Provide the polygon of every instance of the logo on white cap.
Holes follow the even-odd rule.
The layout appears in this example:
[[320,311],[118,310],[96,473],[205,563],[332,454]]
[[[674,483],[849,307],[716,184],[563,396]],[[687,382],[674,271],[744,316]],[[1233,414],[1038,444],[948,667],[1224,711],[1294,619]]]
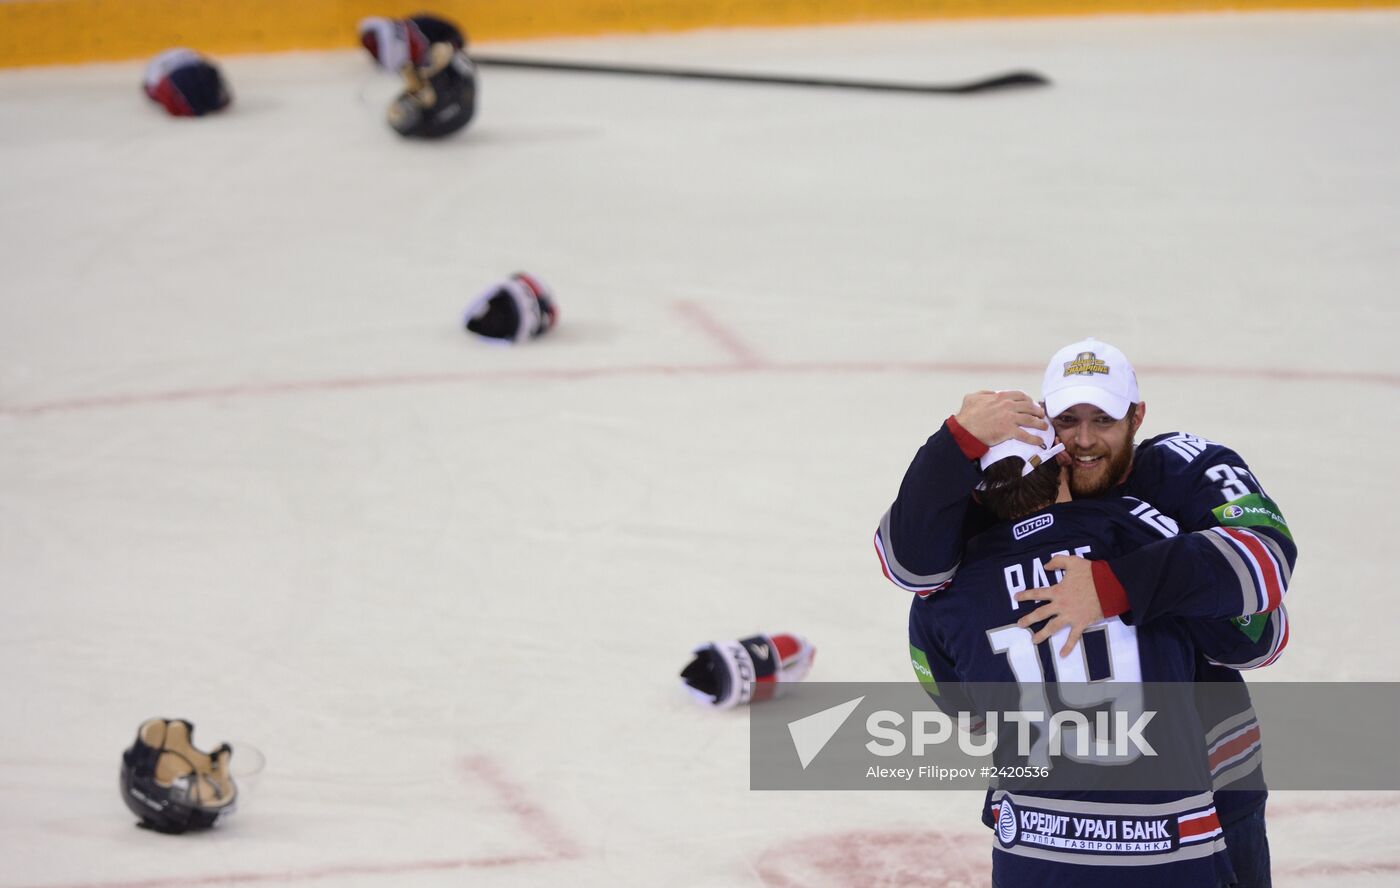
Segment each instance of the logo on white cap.
[[1116,420],[1123,418],[1131,405],[1141,400],[1134,369],[1123,353],[1112,345],[1091,338],[1061,348],[1050,360],[1043,379],[1042,396],[1048,416],[1055,417],[1077,404],[1089,404],[1100,409]]
[[1096,374],[1108,375],[1110,371],[1109,366],[1092,351],[1086,351],[1078,354],[1075,359],[1064,363],[1064,376],[1078,375],[1089,376]]

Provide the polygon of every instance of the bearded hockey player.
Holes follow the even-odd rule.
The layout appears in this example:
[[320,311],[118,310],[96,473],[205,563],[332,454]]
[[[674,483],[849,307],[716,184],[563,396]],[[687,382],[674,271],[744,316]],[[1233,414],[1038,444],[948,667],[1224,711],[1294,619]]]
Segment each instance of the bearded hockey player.
[[[937,703],[982,712],[1006,706],[1005,687],[1014,701],[1076,700],[1080,704],[1119,706],[1124,700],[1151,701],[1146,682],[1184,688],[1182,701],[1157,723],[1151,743],[1185,774],[1178,789],[1123,789],[1132,761],[1092,756],[1050,759],[1058,774],[1072,774],[1072,788],[1041,789],[1034,781],[995,784],[987,796],[983,820],[993,828],[993,883],[998,886],[1139,886],[1143,888],[1216,888],[1233,884],[1234,878],[1215,807],[1205,732],[1190,691],[1198,654],[1220,665],[1241,668],[1266,665],[1278,656],[1287,640],[1283,607],[1269,615],[1270,631],[1248,630],[1229,620],[1189,620],[1164,616],[1143,625],[1129,625],[1116,615],[1095,626],[1069,656],[1061,652],[1066,629],[1039,643],[1023,618],[1037,607],[1037,589],[1054,588],[1054,557],[1072,552],[1091,559],[1110,559],[1176,535],[1176,527],[1148,503],[1126,496],[1071,501],[1068,473],[1055,458],[1062,447],[1048,430],[1031,430],[1042,444],[1010,440],[991,448],[980,460],[983,474],[977,499],[1000,522],[967,542],[961,567],[949,586],[933,595],[914,598],[910,616],[910,645],[916,673]],[[1178,606],[1187,611],[1211,600],[1210,576],[1205,574],[1175,590]],[[1165,759],[1154,759],[1147,766],[1160,769]]]
[[[923,596],[934,596],[959,573],[965,542],[990,524],[991,516],[972,494],[982,475],[977,461],[992,447],[1010,438],[1032,438],[1022,426],[1052,426],[1067,449],[1070,485],[1076,499],[1128,495],[1149,502],[1182,532],[1108,561],[1067,560],[1064,579],[1053,588],[1054,598],[1037,610],[1043,629],[1071,626],[1065,645],[1072,649],[1082,628],[1104,617],[1122,616],[1125,622],[1142,626],[1164,614],[1203,619],[1240,618],[1275,612],[1288,590],[1298,551],[1291,530],[1248,463],[1233,449],[1185,432],[1170,432],[1136,443],[1146,410],[1134,368],[1120,349],[1092,338],[1061,347],[1046,365],[1040,406],[1022,392],[972,392],[916,454],[874,537],[884,574],[899,587]],[[1209,743],[1219,814],[1241,888],[1264,888],[1270,883],[1261,741],[1246,687],[1239,674],[1200,657],[1195,680],[1233,686],[1234,702],[1215,695],[1201,715]],[[1183,603],[1172,592],[1210,574],[1214,597]],[[1286,641],[1287,622],[1281,615],[1269,617],[1267,631]]]

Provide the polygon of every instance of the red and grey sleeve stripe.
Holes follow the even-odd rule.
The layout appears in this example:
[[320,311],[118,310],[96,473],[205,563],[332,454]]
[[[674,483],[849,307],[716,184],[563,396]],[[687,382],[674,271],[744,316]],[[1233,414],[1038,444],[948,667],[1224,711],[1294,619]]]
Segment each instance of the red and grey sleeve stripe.
[[1241,527],[1220,527],[1216,526],[1199,532],[1212,542],[1238,577],[1242,596],[1240,616],[1271,611],[1279,607],[1287,590],[1291,574],[1282,552],[1274,541]]
[[958,564],[943,572],[924,575],[915,574],[902,566],[886,544],[889,518],[888,512],[874,535],[874,546],[885,576],[896,585],[921,597],[926,597],[948,586],[956,573]]
[[1278,627],[1277,642],[1272,647],[1271,652],[1266,659],[1257,666],[1251,666],[1245,668],[1260,668],[1269,666],[1276,661],[1288,644],[1289,636],[1289,629],[1286,610],[1282,605],[1278,610],[1274,612]]
[[1180,844],[1184,845],[1213,840],[1223,835],[1215,807],[1211,807],[1181,815],[1178,819],[1178,832]]
[[1261,742],[1260,727],[1254,712],[1250,709],[1223,722],[1206,735],[1208,762],[1214,790],[1218,790],[1255,769],[1260,762]]

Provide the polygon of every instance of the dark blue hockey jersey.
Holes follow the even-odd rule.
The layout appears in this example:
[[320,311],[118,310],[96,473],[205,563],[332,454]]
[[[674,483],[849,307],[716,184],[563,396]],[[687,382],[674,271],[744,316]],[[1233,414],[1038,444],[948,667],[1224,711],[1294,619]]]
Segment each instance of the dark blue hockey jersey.
[[[1167,614],[1184,617],[1248,619],[1250,631],[1265,641],[1263,652],[1252,643],[1238,656],[1197,657],[1196,681],[1236,684],[1234,703],[1225,703],[1226,695],[1211,695],[1201,714],[1210,750],[1221,821],[1228,824],[1258,808],[1265,801],[1258,726],[1237,669],[1267,666],[1288,641],[1287,616],[1279,606],[1287,590],[1297,553],[1287,523],[1240,456],[1228,448],[1185,433],[1169,433],[1146,440],[1137,447],[1129,477],[1112,495],[1130,494],[1150,503],[1183,532],[1108,561],[1128,600],[1123,622],[1141,625]],[[901,587],[927,597],[948,585],[958,573],[966,541],[992,524],[990,515],[971,499],[981,475],[978,465],[963,452],[946,424],[921,447],[905,474],[898,495],[875,533],[875,547],[887,578]],[[1230,638],[1228,626],[1219,628],[1222,638]]]
[[[1069,630],[1039,645],[1015,622],[1037,605],[1013,599],[1020,590],[1050,586],[1059,578],[1043,564],[1060,553],[1104,560],[1175,535],[1175,527],[1150,505],[1134,498],[1110,497],[1056,505],[1016,522],[999,525],[969,541],[958,576],[939,594],[913,600],[909,631],[915,671],[937,701],[982,712],[1006,707],[1006,688],[1016,688],[1018,709],[1054,709],[1053,694],[1074,694],[1074,705],[1143,706],[1155,682],[1190,683],[1196,673],[1197,649],[1224,660],[1253,659],[1267,654],[1270,642],[1260,633],[1227,621],[1202,621],[1163,617],[1137,627],[1114,616],[1091,628],[1067,658],[1058,656]],[[1105,790],[1104,786],[1123,785],[1124,761],[1081,763],[1058,758],[1054,767],[1075,769],[1071,790],[1039,791],[1032,780],[1020,785],[1003,783],[988,794],[984,819],[995,830],[994,877],[997,884],[1049,886],[1116,885],[1214,888],[1230,871],[1211,790],[1204,727],[1186,695],[1187,705],[1177,705],[1153,727],[1152,744],[1173,754],[1173,767],[1188,775],[1177,790]],[[998,745],[998,764],[1008,762],[1007,742]],[[1200,588],[1179,591],[1186,600],[1205,593]],[[1145,758],[1138,766],[1159,767]],[[1043,730],[1035,743],[1046,743]]]

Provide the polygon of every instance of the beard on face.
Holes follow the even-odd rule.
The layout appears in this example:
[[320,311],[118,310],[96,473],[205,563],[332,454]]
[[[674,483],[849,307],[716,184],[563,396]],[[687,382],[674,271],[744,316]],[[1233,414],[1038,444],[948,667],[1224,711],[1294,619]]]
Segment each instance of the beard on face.
[[1069,481],[1071,494],[1075,498],[1093,498],[1102,496],[1124,479],[1131,465],[1134,449],[1135,435],[1137,424],[1134,419],[1129,419],[1127,432],[1119,448],[1108,457],[1105,471],[1099,473],[1091,480],[1081,476],[1080,472],[1075,470],[1072,461]]

